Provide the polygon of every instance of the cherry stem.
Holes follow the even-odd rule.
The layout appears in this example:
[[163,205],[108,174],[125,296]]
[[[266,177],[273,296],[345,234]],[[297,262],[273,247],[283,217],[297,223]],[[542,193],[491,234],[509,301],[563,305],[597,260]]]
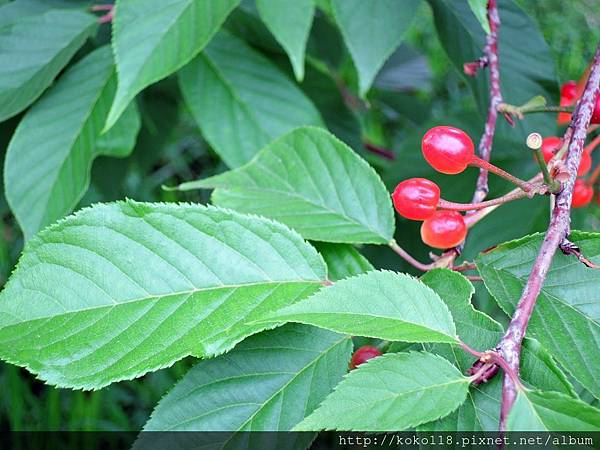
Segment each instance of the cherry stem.
[[[477,270],[475,264],[466,262],[458,266],[454,266],[453,263],[456,256],[453,250],[444,253],[440,256],[432,256],[432,259],[435,258],[434,262],[427,264],[422,263],[411,256],[408,252],[398,245],[396,241],[392,240],[388,245],[392,250],[411,265],[417,269],[425,272],[437,268],[446,268],[451,270],[460,272],[468,270]],[[480,281],[478,277],[474,275],[471,275],[473,281]]]
[[469,165],[474,166],[492,173],[505,179],[511,182],[526,192],[531,191],[533,187],[530,183],[516,177],[503,170],[487,161],[476,156],[474,156]]
[[483,363],[488,364],[492,363],[501,367],[509,377],[519,388],[523,389],[523,386],[514,370],[509,365],[507,361],[495,350],[489,350],[484,352],[480,352],[474,349],[461,340],[459,345],[463,350],[479,359]]
[[90,7],[90,10],[94,12],[99,11],[110,11],[113,9],[114,5],[112,4],[101,4],[97,5],[94,5]]
[[[587,184],[591,186],[595,183],[600,175],[600,164],[596,166],[596,167],[590,176],[587,181]],[[586,151],[591,153],[600,143],[600,135],[599,135],[591,141],[589,145],[584,148],[584,152]]]
[[453,267],[453,270],[459,272],[467,271],[472,270],[476,270],[477,268],[475,264],[475,263],[464,262],[461,264]]
[[387,245],[395,252],[406,261],[416,268],[422,271],[427,271],[433,268],[433,264],[425,264],[420,262],[414,258],[407,252],[401,247],[397,244],[395,240],[393,240]]
[[483,278],[481,276],[477,275],[465,275],[466,278],[470,281],[483,281]]
[[520,189],[509,193],[500,197],[477,203],[457,203],[445,200],[440,198],[438,205],[440,209],[459,211],[469,211],[483,209],[492,206],[499,205],[523,198],[528,197],[528,193]]
[[539,133],[531,133],[528,137],[526,142],[528,147],[533,150],[536,162],[540,168],[545,183],[548,187],[550,192],[556,193],[561,189],[561,185],[558,181],[553,179],[550,174],[541,148],[542,148],[543,140]]
[[462,341],[460,341],[459,346],[465,351],[478,358],[480,358],[484,356],[484,352],[480,352],[472,348]]
[[106,13],[98,18],[98,22],[101,24],[107,23],[112,21],[114,17],[114,5],[110,4],[103,4],[99,5],[94,5],[89,9],[94,12],[106,11]]
[[600,144],[600,135],[598,135],[585,147],[584,151],[586,151],[590,153]]
[[574,110],[572,106],[558,106],[550,105],[548,106],[544,106],[525,108],[520,108],[518,109],[521,114],[535,113],[558,112],[565,112],[570,113]]

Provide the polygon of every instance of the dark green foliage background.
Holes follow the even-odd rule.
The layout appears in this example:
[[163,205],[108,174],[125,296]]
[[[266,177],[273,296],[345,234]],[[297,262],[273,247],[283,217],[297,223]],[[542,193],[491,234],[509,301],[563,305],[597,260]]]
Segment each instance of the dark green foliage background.
[[[450,124],[462,127],[476,140],[481,133],[483,120],[482,107],[486,101],[480,79],[467,81],[457,69],[458,61],[451,58],[458,51],[457,42],[468,37],[460,27],[445,28],[452,23],[438,15],[435,21],[432,12],[446,8],[454,0],[430,0],[421,3],[404,42],[391,60],[397,71],[393,76],[385,68],[366,98],[370,107],[351,112],[344,103],[336,87],[335,78],[345,85],[353,99],[357,88],[357,78],[350,58],[336,29],[322,12],[316,17],[308,44],[308,55],[328,63],[331,73],[325,74],[307,62],[305,78],[300,87],[316,105],[330,130],[350,145],[378,170],[390,190],[399,180],[412,176],[430,177],[439,182],[446,198],[456,201],[467,201],[471,195],[476,174],[474,170],[453,178],[436,174],[423,162],[418,149],[422,133],[433,124]],[[170,77],[142,91],[138,98],[143,124],[133,154],[125,159],[101,157],[94,162],[91,185],[79,207],[128,197],[142,201],[190,201],[207,203],[209,191],[175,193],[162,190],[161,186],[208,177],[227,169],[204,140],[189,112],[182,103],[176,77]],[[137,430],[141,428],[158,400],[194,363],[188,358],[169,368],[132,381],[118,383],[96,392],[60,390],[44,385],[23,369],[2,363],[0,373],[0,430]],[[540,28],[521,30],[532,37],[524,41],[510,35],[511,23],[504,24],[501,46],[519,45],[536,51],[535,43],[545,38],[555,62],[557,77],[546,86],[550,104],[558,100],[558,82],[577,78],[585,68],[600,37],[600,10],[595,0],[546,0],[542,2],[518,0],[519,4]],[[545,228],[548,213],[546,203],[541,199],[532,202],[518,202],[489,217],[471,233],[464,257],[469,259],[486,247]],[[245,1],[227,20],[226,27],[269,58],[293,80],[293,72],[286,56],[253,12],[252,1]],[[494,162],[523,176],[530,176],[536,169],[520,143],[525,129],[512,130],[502,122],[495,141]],[[2,220],[2,238],[0,242],[0,279],[6,280],[21,250],[23,238],[2,194],[0,205]],[[426,260],[429,250],[420,243],[417,223],[398,220],[397,241],[421,260]],[[367,246],[361,249],[375,267],[416,273],[385,247]],[[596,205],[587,210],[575,212],[575,226],[590,230],[599,230],[600,211]],[[477,290],[476,301],[479,308],[503,323],[507,319],[483,291]],[[96,36],[75,56],[77,61],[92,48],[109,42],[109,25],[103,25]],[[0,124],[0,151],[4,152],[21,115]],[[520,79],[505,76],[510,71],[501,69],[504,91],[517,93],[506,101],[524,101],[528,98],[518,98]],[[537,115],[526,127],[542,128],[545,133],[556,133],[554,117]],[[363,141],[394,151],[397,159],[389,161],[365,150]],[[491,195],[505,192],[508,185],[492,177]]]

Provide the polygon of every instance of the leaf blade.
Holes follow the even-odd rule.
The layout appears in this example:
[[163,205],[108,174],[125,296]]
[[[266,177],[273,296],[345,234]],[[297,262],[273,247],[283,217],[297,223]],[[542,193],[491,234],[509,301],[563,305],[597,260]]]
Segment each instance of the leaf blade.
[[337,282],[332,286],[320,290],[311,297],[276,312],[268,319],[279,321],[292,321],[316,326],[343,333],[395,341],[416,342],[436,342],[457,343],[456,332],[452,316],[445,305],[435,292],[417,280],[407,275],[384,271],[373,271]]
[[[299,126],[308,125],[322,125],[320,114],[309,99],[283,74],[266,58],[239,39],[222,30],[200,55],[180,72],[179,83],[185,102],[209,143],[229,167],[237,167],[249,162],[257,152],[271,141]],[[215,108],[219,108],[219,114],[215,114]]]
[[508,416],[507,423],[507,431],[561,431],[568,430],[572,432],[583,431],[600,431],[600,410],[580,400],[557,393],[536,391],[522,391],[518,393],[517,398]]
[[105,126],[105,131],[111,128],[137,93],[147,86],[169,75],[182,67],[198,54],[216,33],[231,11],[239,4],[240,0],[130,0],[126,1],[118,0],[116,4],[112,43],[119,76],[118,89]]
[[214,204],[243,212],[253,212],[279,221],[295,229],[308,239],[330,242],[347,243],[367,243],[386,244],[392,239],[394,227],[393,211],[389,194],[376,172],[352,150],[325,130],[313,127],[302,127],[283,136],[266,147],[247,165],[229,172],[206,179],[179,185],[178,190],[202,188],[216,188],[212,198]]
[[284,0],[256,0],[256,6],[261,18],[269,30],[286,51],[291,63],[297,80],[302,81],[304,74],[304,56],[308,37],[312,23],[315,10],[315,5],[313,0],[300,0],[293,2],[287,2]]
[[[77,10],[41,9],[29,15],[22,16],[0,28],[0,42],[5,43],[0,48],[0,122],[17,114],[33,103],[52,82],[57,75],[96,28],[94,17],[89,14]],[[14,5],[5,5],[0,11],[0,16],[4,9]],[[41,7],[34,5],[36,9]]]
[[89,208],[50,227],[31,240],[13,276],[0,296],[0,354],[2,358],[27,367],[52,384],[82,388],[97,388],[117,380],[133,378],[151,370],[166,366],[187,355],[208,356],[225,352],[245,337],[266,327],[244,323],[258,320],[267,313],[314,291],[326,277],[326,268],[320,255],[296,234],[279,224],[214,208],[189,205],[147,204],[128,201]]
[[[224,431],[288,431],[316,408],[346,372],[352,345],[349,337],[311,327],[299,325],[287,325],[281,328],[254,336],[245,341],[229,353],[214,359],[202,361],[192,368],[158,404],[151,417],[144,427],[144,431],[211,431],[217,429]],[[227,404],[243,410],[239,415],[226,409]],[[235,403],[249,405],[250,408],[235,406]],[[221,395],[225,388],[229,396]],[[186,411],[185,417],[180,414],[181,409]],[[294,397],[293,393],[301,394]]]
[[469,380],[445,359],[428,353],[406,353],[388,354],[371,360],[350,372],[316,411],[295,427],[295,431],[308,431],[326,429],[372,431],[383,431],[402,430],[445,416],[459,406],[464,400],[468,390]]
[[93,159],[98,155],[94,145],[101,131],[101,123],[106,117],[115,88],[115,79],[113,62],[109,47],[102,47],[91,53],[69,69],[64,75],[26,114],[18,126],[9,144],[4,171],[4,182],[8,202],[27,238],[45,226],[64,216],[74,208],[89,184],[89,172]]
[[359,94],[364,97],[379,70],[403,39],[405,33],[411,24],[415,16],[414,12],[420,4],[419,0],[406,0],[399,2],[392,0],[381,0],[369,2],[358,0],[332,0],[331,4],[334,16],[343,36],[357,69],[359,80]]

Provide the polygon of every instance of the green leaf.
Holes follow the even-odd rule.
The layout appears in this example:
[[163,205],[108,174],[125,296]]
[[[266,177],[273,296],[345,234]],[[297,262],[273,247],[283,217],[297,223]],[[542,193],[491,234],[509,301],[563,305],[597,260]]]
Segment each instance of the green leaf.
[[[301,88],[316,106],[319,111],[328,130],[339,139],[354,149],[363,149],[363,145],[361,125],[356,114],[349,110],[339,89],[333,77],[328,73],[321,71],[313,65],[309,63],[306,68],[306,73]],[[315,25],[324,21],[322,17],[319,22],[315,22]]]
[[[503,97],[505,102],[515,105],[523,104],[534,95],[541,95],[549,99],[555,98],[558,103],[558,88],[555,59],[543,36],[534,20],[526,14],[514,0],[498,0],[498,5],[501,24],[499,35],[499,58],[501,66],[500,78]],[[463,67],[464,62],[474,61],[482,56],[485,43],[485,34],[480,22],[472,10],[468,0],[428,0],[434,14],[434,20],[440,41],[458,72],[471,87],[482,115],[487,111],[489,92],[487,76],[470,77],[464,74]],[[556,123],[540,115],[531,114],[516,123],[516,130],[522,137],[522,141],[532,130],[544,135],[552,135],[556,133]],[[515,137],[515,130],[508,125],[499,120],[497,135],[506,133]]]
[[314,0],[297,0],[290,2],[287,0],[256,0],[256,6],[261,18],[269,30],[285,50],[289,57],[297,80],[302,81],[304,74],[304,56],[306,45],[312,22],[315,10]]
[[316,411],[294,428],[298,431],[321,430],[400,431],[445,416],[454,410],[464,401],[468,391],[469,379],[465,377],[445,359],[428,353],[404,353],[388,354],[371,360],[350,372]]
[[336,282],[333,286],[322,289],[309,298],[274,313],[270,319],[277,322],[288,321],[309,324],[343,333],[383,339],[411,342],[434,342],[457,343],[456,332],[452,317],[446,306],[436,293],[418,280],[408,275],[385,271],[374,271]]
[[187,355],[212,356],[228,350],[244,338],[263,329],[261,325],[249,324],[315,291],[326,277],[326,267],[320,255],[294,232],[276,222],[200,205],[139,203],[129,201],[93,206],[49,227],[30,240],[16,269],[0,297],[0,356],[7,361],[26,367],[51,384],[79,388],[98,388],[115,381],[137,377],[149,371],[168,366]]
[[469,7],[481,25],[485,33],[488,34],[490,33],[490,29],[489,24],[487,17],[487,0],[468,0]]
[[207,179],[181,184],[178,190],[216,187],[211,200],[214,204],[244,212],[251,212],[275,219],[295,229],[307,239],[345,243],[369,243],[386,244],[393,238],[394,220],[390,197],[376,172],[352,150],[325,130],[311,127],[297,129],[275,141],[265,148],[248,164],[238,169]]
[[135,145],[137,137],[141,127],[141,117],[137,105],[132,102],[126,109],[115,125],[107,132],[102,135],[97,139],[95,147],[97,152],[103,155],[114,157],[122,158],[131,154]]
[[229,353],[213,359],[202,361],[192,368],[159,403],[145,427],[144,431],[288,431],[301,421],[317,407],[333,389],[347,371],[352,345],[350,337],[312,327],[299,325],[287,325],[281,328],[254,336],[243,342]]
[[370,1],[358,0],[331,0],[333,13],[353,60],[358,73],[360,95],[364,97],[372,83],[377,73],[396,48],[400,45],[405,33],[412,23],[416,16],[414,11],[420,6],[420,0],[374,0]]
[[[38,12],[22,15],[0,26],[0,89],[0,122],[20,112],[36,100],[40,95],[52,82],[56,76],[96,28],[96,22],[93,16],[84,12],[73,10],[47,9],[34,5]],[[4,9],[14,9],[13,3],[0,7],[0,18],[4,15]]]
[[[481,351],[495,347],[504,332],[502,326],[490,317],[474,308],[471,302],[474,289],[471,283],[463,276],[453,271],[445,269],[435,269],[422,276],[421,280],[441,297],[449,308],[457,328],[457,332],[462,341]],[[490,382],[470,389],[467,399],[455,412],[440,420],[422,425],[419,429],[423,431],[496,431],[498,426],[498,414],[500,410],[501,378],[500,373]],[[523,344],[521,375],[526,383],[539,389],[559,391],[574,396],[573,388],[551,357],[536,341],[528,338]],[[448,345],[436,344],[430,350],[444,357],[459,367],[464,374],[476,360],[473,356],[459,349]]]
[[223,31],[217,34],[209,46],[193,61],[180,72],[179,81],[185,102],[209,143],[229,167],[237,167],[250,161],[259,150],[274,139],[300,126],[323,124],[320,115],[309,99],[276,67],[266,58],[232,35]]
[[[600,349],[597,344],[600,340],[600,273],[586,267],[572,258],[558,252],[554,258],[530,321],[527,332],[552,354],[564,368],[596,397],[600,399],[600,377],[596,365],[600,358]],[[543,237],[540,233],[503,244],[489,252],[481,255],[476,259],[478,268],[487,288],[507,314],[512,315],[529,276],[532,264],[539,250]],[[600,234],[573,232],[570,237],[581,249],[584,255],[596,263],[600,262]]]
[[600,431],[600,410],[581,401],[558,393],[535,391],[520,391],[507,420],[507,431],[566,431],[572,432],[583,431]]
[[240,0],[117,0],[113,28],[112,42],[118,73],[118,89],[105,126],[105,130],[111,128],[136,94],[149,85],[164,78],[178,70],[190,61],[204,48],[221,26],[231,11],[239,4]]
[[116,80],[112,55],[109,47],[103,47],[91,53],[68,70],[60,79],[25,115],[17,128],[9,145],[4,169],[6,197],[26,237],[30,237],[39,230],[67,214],[75,207],[89,185],[90,170],[93,160],[100,152],[95,145],[115,92]]
[[316,243],[315,247],[323,257],[328,267],[329,280],[336,281],[366,272],[374,270],[371,264],[355,247],[346,244]]

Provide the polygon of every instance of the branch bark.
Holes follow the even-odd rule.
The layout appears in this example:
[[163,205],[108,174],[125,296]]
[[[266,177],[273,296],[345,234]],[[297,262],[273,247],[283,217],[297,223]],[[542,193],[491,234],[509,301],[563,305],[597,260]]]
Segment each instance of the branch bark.
[[[559,246],[567,237],[570,231],[570,215],[573,190],[590,120],[593,112],[596,95],[598,95],[600,82],[600,44],[596,52],[589,78],[582,96],[574,111],[571,123],[565,137],[570,136],[566,161],[566,166],[570,175],[561,192],[557,195],[549,226],[546,233],[538,255],[534,263],[529,277],[505,334],[501,340],[498,347],[501,354],[515,374],[519,374],[521,347],[522,342],[538,296],[541,290],[554,255]],[[500,421],[500,432],[505,430],[507,417],[515,401],[518,389],[514,382],[505,373],[503,382],[502,401]]]
[[[498,114],[498,108],[502,102],[502,97],[500,85],[500,78],[498,52],[498,35],[500,24],[500,20],[496,0],[488,0],[487,11],[490,32],[486,37],[486,43],[484,51],[484,57],[487,62],[489,73],[490,96],[486,122],[484,132],[480,140],[478,147],[478,153],[481,159],[489,163]],[[478,203],[484,200],[489,192],[488,183],[488,171],[482,168],[477,179],[476,188],[472,199],[472,203]]]

